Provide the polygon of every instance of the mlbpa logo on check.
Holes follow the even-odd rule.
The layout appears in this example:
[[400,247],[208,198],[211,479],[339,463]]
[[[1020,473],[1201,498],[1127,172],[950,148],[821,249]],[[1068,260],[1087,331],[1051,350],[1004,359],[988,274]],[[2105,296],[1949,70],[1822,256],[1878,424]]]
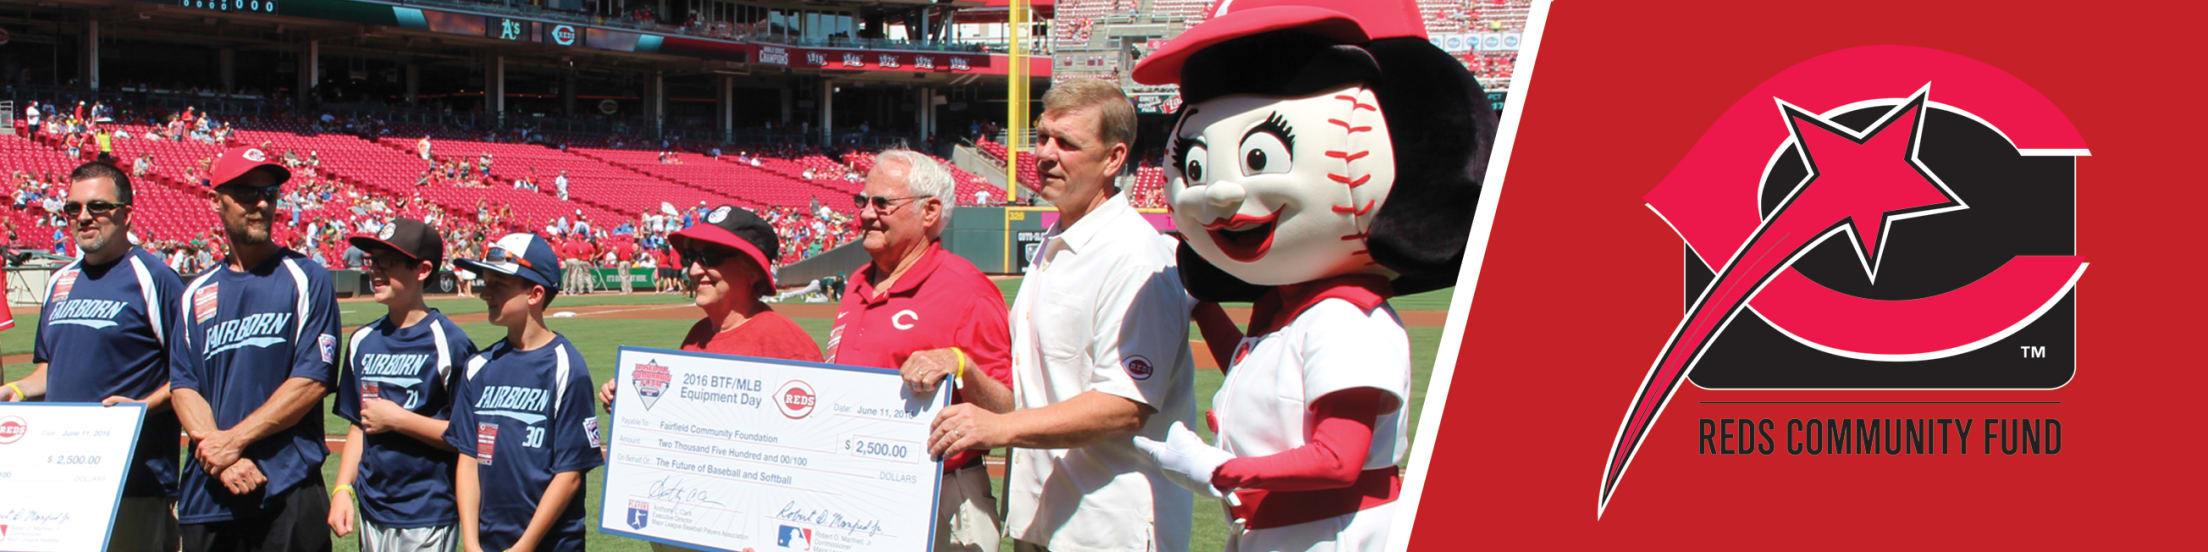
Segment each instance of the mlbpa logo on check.
[[644,529],[649,524],[650,505],[647,501],[631,500],[627,511],[626,524],[634,530]]
[[633,368],[632,381],[637,391],[637,395],[646,409],[650,409],[662,395],[671,382],[671,375],[668,368],[653,361],[643,364],[638,364]]
[[1686,244],[1686,313],[1632,401],[1606,464],[1598,516],[1673,393],[1685,380],[1708,389],[2049,389],[2065,385],[2075,373],[2075,286],[2087,266],[2075,249],[2076,159],[2089,154],[2075,128],[2047,98],[2006,72],[1962,56],[1924,48],[1885,46],[1846,49],[1805,61],[1776,74],[1727,110],[1645,200]]

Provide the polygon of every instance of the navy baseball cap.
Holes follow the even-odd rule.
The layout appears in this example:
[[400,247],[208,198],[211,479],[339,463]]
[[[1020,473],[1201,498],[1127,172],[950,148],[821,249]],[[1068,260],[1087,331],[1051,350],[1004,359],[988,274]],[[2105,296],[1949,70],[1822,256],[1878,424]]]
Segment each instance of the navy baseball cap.
[[513,233],[505,236],[487,246],[482,260],[456,259],[453,264],[463,269],[479,273],[494,272],[512,275],[545,287],[556,294],[560,291],[559,279],[560,261],[551,246],[541,238],[531,233]]

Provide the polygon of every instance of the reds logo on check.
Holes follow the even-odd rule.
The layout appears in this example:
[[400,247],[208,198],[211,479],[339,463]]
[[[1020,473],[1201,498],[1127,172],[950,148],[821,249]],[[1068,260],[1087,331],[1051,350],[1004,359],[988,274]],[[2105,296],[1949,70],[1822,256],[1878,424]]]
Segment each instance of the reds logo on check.
[[818,396],[810,385],[800,380],[791,380],[780,387],[774,396],[774,402],[782,414],[791,419],[802,419],[809,415],[815,408],[818,401]]
[[642,403],[646,409],[650,409],[662,395],[671,382],[671,375],[668,368],[655,362],[635,365],[632,372],[632,382]]
[[21,418],[12,416],[0,419],[0,445],[11,444],[20,440],[28,433],[27,425]]

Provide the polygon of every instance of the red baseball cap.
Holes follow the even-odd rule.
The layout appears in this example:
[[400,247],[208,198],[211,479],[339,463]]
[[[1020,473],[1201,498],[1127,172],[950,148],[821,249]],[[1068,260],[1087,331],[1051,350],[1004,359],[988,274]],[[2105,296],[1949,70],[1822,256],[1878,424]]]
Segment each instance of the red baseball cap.
[[1205,21],[1171,39],[1167,44],[1138,62],[1131,74],[1137,83],[1154,85],[1179,83],[1181,66],[1192,54],[1219,43],[1269,32],[1294,30],[1353,44],[1386,38],[1408,37],[1427,38],[1425,27],[1414,0],[1359,1],[1355,0],[1219,0],[1206,10]]
[[273,185],[280,185],[289,180],[291,174],[282,164],[274,162],[260,147],[242,146],[229,149],[218,156],[214,161],[210,181],[214,187],[221,187],[252,172],[259,171],[266,172],[275,178]]

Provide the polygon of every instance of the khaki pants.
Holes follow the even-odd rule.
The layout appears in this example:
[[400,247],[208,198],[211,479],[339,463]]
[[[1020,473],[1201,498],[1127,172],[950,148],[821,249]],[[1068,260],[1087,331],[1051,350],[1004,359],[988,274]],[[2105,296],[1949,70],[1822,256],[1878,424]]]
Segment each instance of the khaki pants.
[[357,526],[361,552],[447,552],[459,549],[461,540],[457,525],[408,528],[380,528],[364,517],[358,517]]
[[984,463],[977,463],[945,473],[939,496],[935,551],[994,552],[998,550],[1004,524],[997,512],[997,500],[992,493],[990,479]]

